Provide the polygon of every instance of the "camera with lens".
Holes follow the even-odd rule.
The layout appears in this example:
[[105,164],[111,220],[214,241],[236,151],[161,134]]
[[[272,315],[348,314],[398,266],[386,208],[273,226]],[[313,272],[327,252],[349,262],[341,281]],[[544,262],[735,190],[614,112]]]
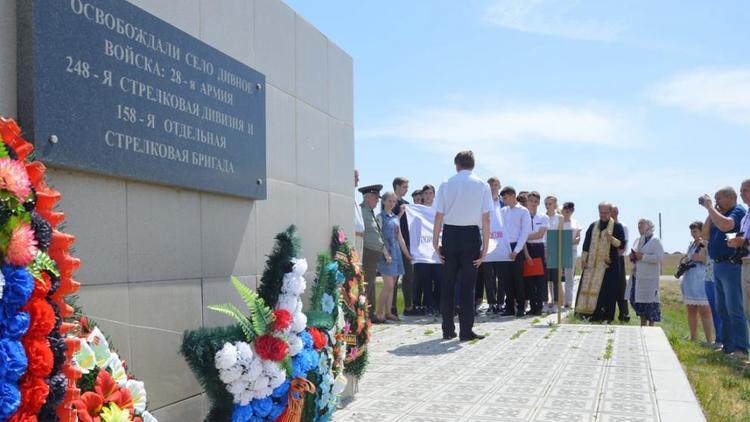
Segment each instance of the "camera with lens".
[[[689,270],[695,267],[696,263],[691,260],[690,256],[686,256],[681,260],[675,273],[675,278],[679,279]],[[695,253],[698,253],[704,246],[701,242],[696,249]]]

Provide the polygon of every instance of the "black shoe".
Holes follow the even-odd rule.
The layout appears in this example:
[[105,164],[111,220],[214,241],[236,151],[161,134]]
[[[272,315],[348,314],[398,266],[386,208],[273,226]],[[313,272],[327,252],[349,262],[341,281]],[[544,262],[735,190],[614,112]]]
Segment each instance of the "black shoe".
[[446,340],[451,340],[456,338],[457,336],[457,335],[454,331],[453,333],[447,334],[443,334],[443,339]]
[[501,311],[499,306],[495,305],[494,304],[491,308],[492,313],[495,314],[499,314]]
[[415,308],[411,308],[413,309],[405,310],[404,309],[403,315],[406,316],[419,316],[424,314],[422,313],[421,313]]
[[630,322],[630,316],[628,315],[620,315],[618,319],[619,319],[620,322]]
[[524,317],[526,314],[524,310],[518,310],[515,314],[516,317]]
[[473,332],[468,336],[459,338],[461,339],[459,340],[463,342],[465,341],[480,340],[485,338],[485,336],[484,335],[480,335]]
[[508,309],[501,313],[501,316],[514,316],[515,314],[515,313],[512,309]]

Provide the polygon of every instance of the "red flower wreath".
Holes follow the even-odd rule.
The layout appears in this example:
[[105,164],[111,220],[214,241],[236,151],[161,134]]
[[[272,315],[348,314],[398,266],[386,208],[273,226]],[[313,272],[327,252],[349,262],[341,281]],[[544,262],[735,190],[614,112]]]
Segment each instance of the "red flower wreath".
[[284,360],[288,352],[288,344],[284,341],[272,335],[262,335],[256,339],[255,347],[257,355],[262,359],[274,361],[280,361]]
[[327,344],[327,340],[325,335],[319,330],[315,328],[311,327],[308,330],[312,337],[315,350],[320,351]]
[[275,331],[283,331],[290,327],[293,320],[293,317],[291,313],[285,309],[278,309],[273,312],[274,316],[274,322],[271,328]]
[[42,299],[46,298],[49,292],[51,285],[51,279],[49,275],[43,272],[42,275],[42,280],[35,279],[35,283],[34,290],[31,297],[38,299]]

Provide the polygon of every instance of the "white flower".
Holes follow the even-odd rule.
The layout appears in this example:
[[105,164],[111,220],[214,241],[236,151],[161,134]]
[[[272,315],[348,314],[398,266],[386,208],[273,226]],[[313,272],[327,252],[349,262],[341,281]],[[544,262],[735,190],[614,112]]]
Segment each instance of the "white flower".
[[336,379],[333,386],[333,391],[332,389],[333,394],[338,395],[342,394],[345,389],[347,384],[347,380],[345,376],[341,375],[336,378]]
[[291,331],[295,333],[300,333],[306,329],[307,323],[307,318],[305,314],[300,311],[293,314],[293,321]]
[[228,384],[227,389],[235,398],[235,399],[239,397],[245,389],[246,389],[247,385],[244,381],[238,380]]
[[297,304],[298,300],[299,302],[298,296],[291,294],[286,293],[280,295],[277,302],[276,309],[284,309],[292,313],[296,312]]
[[242,374],[242,379],[249,383],[251,383],[258,379],[262,375],[263,369],[262,360],[256,358],[249,362],[248,366],[245,367],[245,371],[243,375]]
[[224,345],[222,349],[216,352],[215,357],[215,367],[220,370],[224,369],[228,369],[237,363],[238,357],[238,351],[237,347],[232,344],[227,342]]
[[234,365],[234,367],[226,369],[219,370],[219,377],[225,384],[229,384],[239,380],[242,375],[242,371],[240,367]]
[[97,326],[95,327],[89,335],[87,340],[93,351],[96,359],[96,366],[103,368],[107,368],[111,355],[107,339]]
[[250,384],[250,388],[254,391],[260,391],[269,388],[270,382],[269,378],[264,375],[260,375],[255,381]]
[[251,345],[245,342],[237,342],[235,343],[240,359],[252,359],[254,356],[253,350]]
[[235,401],[239,402],[239,404],[244,406],[245,405],[249,404],[254,398],[254,396],[253,391],[249,390],[244,390]]
[[295,356],[302,350],[303,346],[302,340],[296,335],[292,335],[289,339],[289,352],[290,356]]
[[293,273],[289,273],[284,276],[282,292],[288,294],[293,294],[299,296],[305,291],[306,287],[306,282],[304,278],[297,275]]
[[134,380],[126,380],[126,388],[129,390],[134,407],[135,412],[138,413],[144,412],[146,408],[147,398],[145,387],[143,382]]
[[81,369],[83,374],[87,374],[96,367],[96,360],[95,355],[93,350],[85,339],[80,339],[80,347],[79,351],[74,354],[74,359],[77,364]]
[[362,295],[359,296],[359,301],[360,305],[364,305],[366,301],[366,296]]
[[141,415],[141,420],[142,418],[143,422],[158,422],[156,418],[151,415],[148,411],[144,411]]
[[268,387],[259,390],[255,390],[253,393],[254,398],[258,399],[262,399],[267,397],[271,395],[273,391],[270,387]]
[[302,276],[307,272],[308,266],[306,259],[302,258],[301,259],[293,258],[292,260],[294,273],[298,274],[298,275]]
[[112,353],[109,365],[109,367],[112,376],[118,386],[123,387],[126,385],[127,380],[127,374],[120,358],[117,353]]

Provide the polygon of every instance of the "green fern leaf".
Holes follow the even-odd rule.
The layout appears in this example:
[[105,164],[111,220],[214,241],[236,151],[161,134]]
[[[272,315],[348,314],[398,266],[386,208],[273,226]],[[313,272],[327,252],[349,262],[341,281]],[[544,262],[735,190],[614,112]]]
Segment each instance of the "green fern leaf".
[[252,318],[252,325],[254,330],[257,335],[262,335],[267,334],[270,330],[270,325],[273,323],[274,319],[273,311],[268,307],[260,297],[258,297],[249,307]]
[[0,158],[9,158],[9,154],[4,142],[0,142]]
[[43,280],[42,275],[41,276],[42,271],[47,271],[57,277],[60,275],[55,262],[51,258],[48,254],[40,250],[37,253],[33,261],[27,266],[27,270],[38,280]]
[[245,335],[248,341],[252,343],[257,333],[253,330],[253,326],[250,321],[238,308],[231,304],[224,304],[222,305],[211,305],[207,307],[210,309],[225,314],[235,319]]

